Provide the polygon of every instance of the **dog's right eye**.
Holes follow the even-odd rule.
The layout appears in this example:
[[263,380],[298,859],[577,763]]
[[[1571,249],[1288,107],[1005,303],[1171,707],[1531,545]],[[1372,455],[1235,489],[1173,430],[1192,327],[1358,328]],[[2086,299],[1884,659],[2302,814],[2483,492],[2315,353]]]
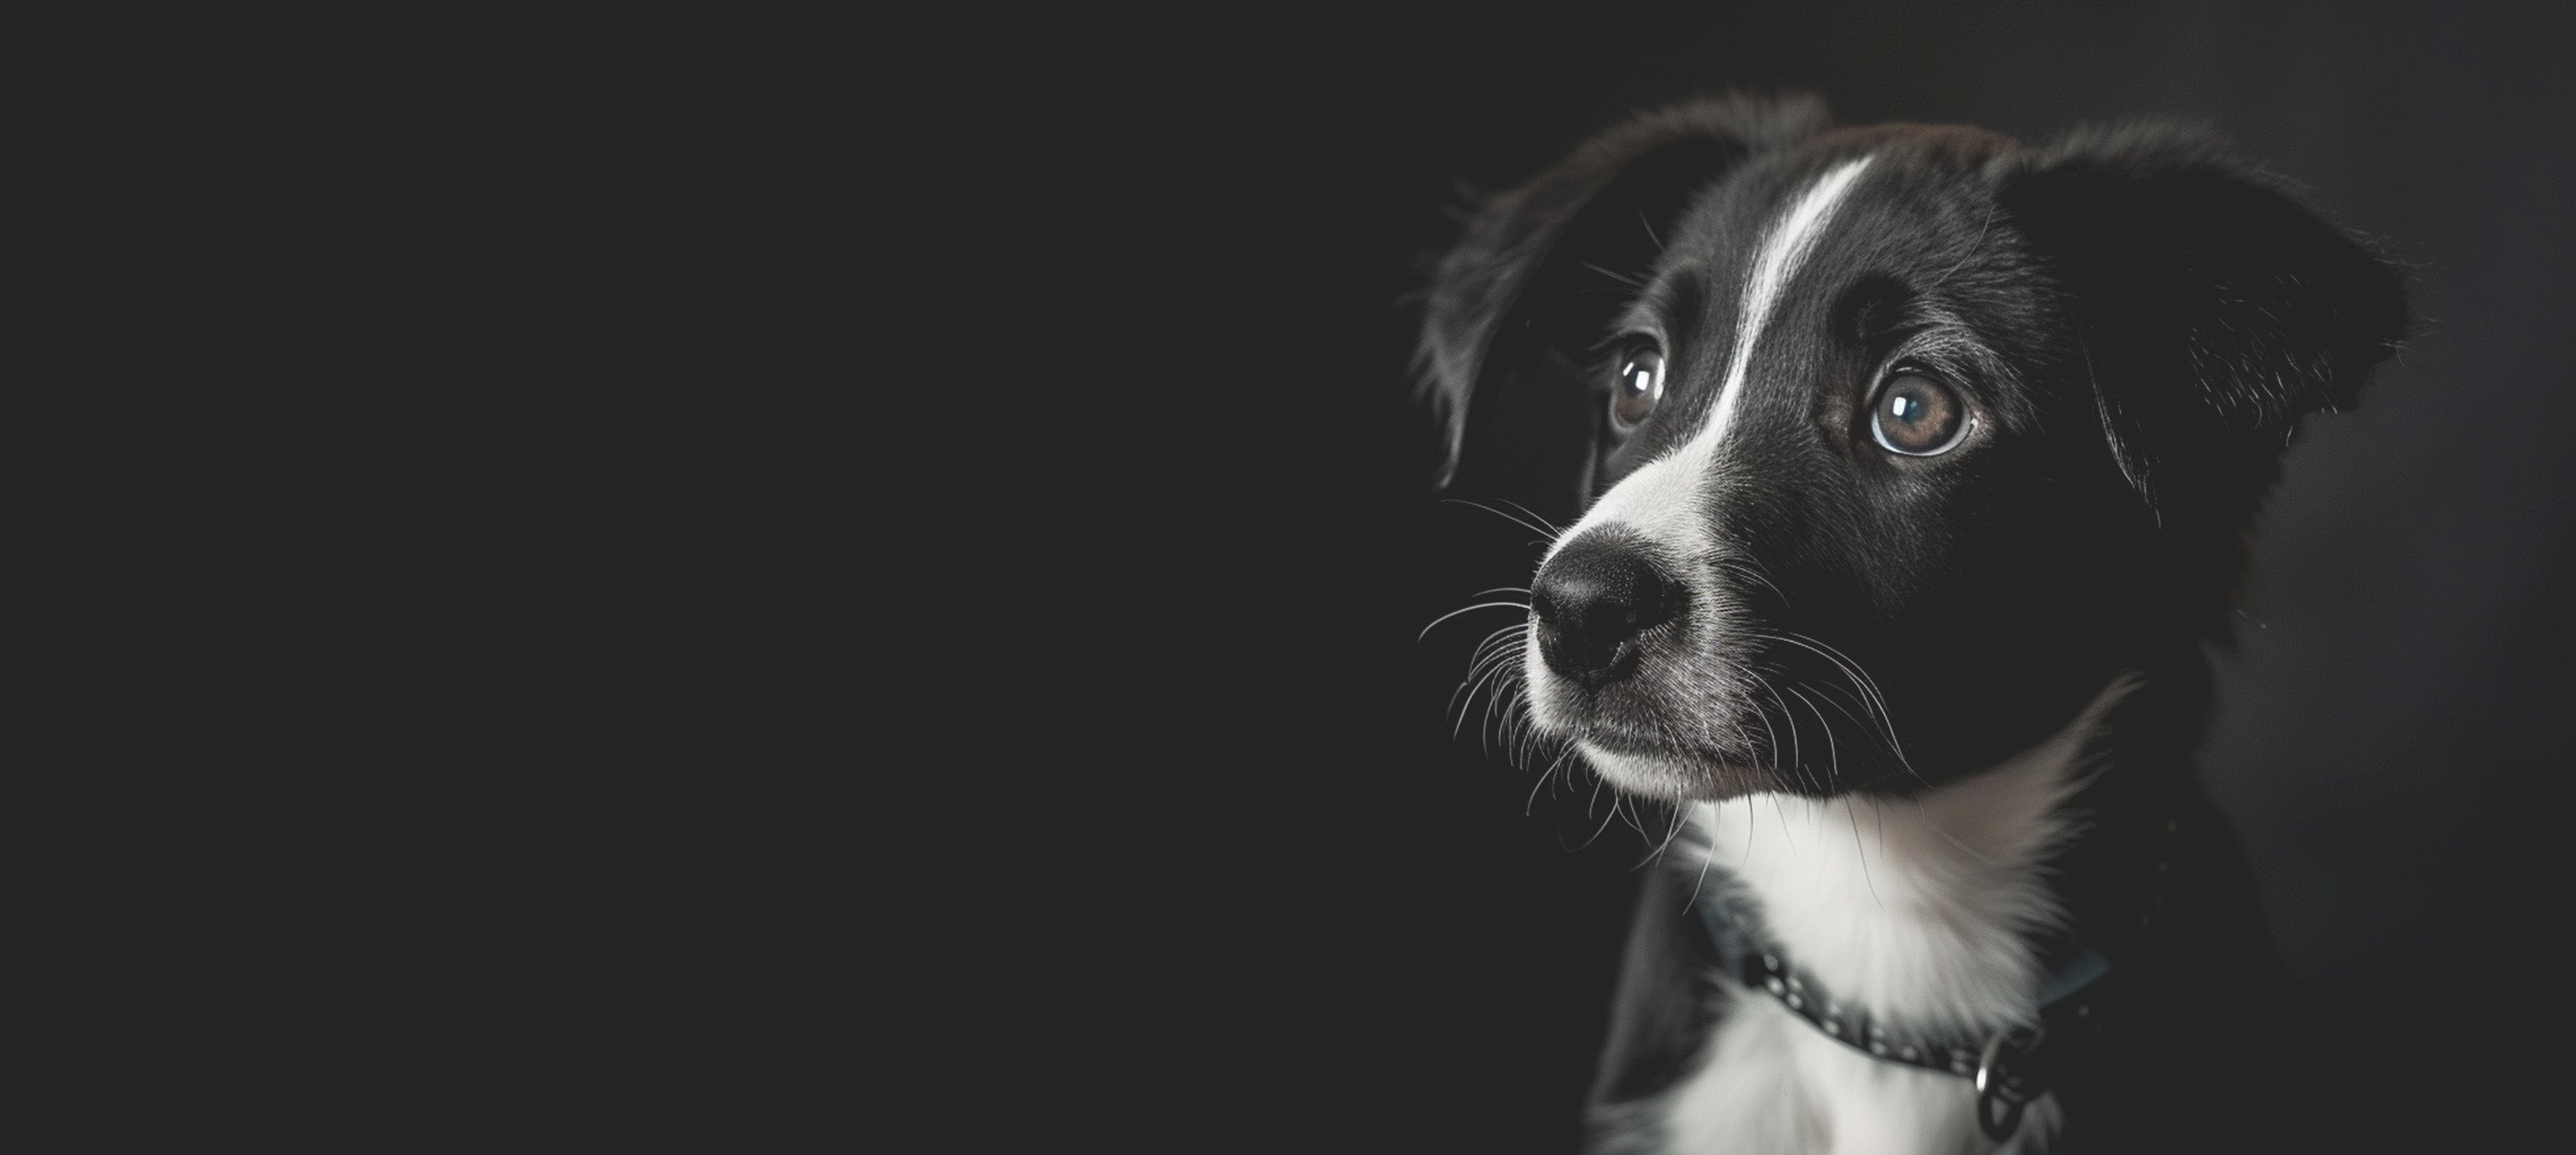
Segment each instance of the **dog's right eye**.
[[1640,343],[1630,347],[1620,355],[1617,379],[1613,387],[1610,408],[1613,427],[1623,433],[1633,430],[1649,416],[1659,402],[1664,390],[1664,358],[1659,348],[1649,343]]
[[1918,371],[1904,371],[1886,381],[1873,408],[1871,434],[1882,447],[1905,456],[1934,456],[1948,451],[1963,440],[1968,428],[1968,407],[1955,390],[1934,377]]

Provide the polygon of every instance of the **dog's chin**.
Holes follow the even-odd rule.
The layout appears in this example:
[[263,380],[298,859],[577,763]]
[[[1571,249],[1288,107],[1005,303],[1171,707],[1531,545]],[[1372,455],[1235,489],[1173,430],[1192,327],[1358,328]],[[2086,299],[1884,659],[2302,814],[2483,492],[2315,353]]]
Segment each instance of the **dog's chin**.
[[1636,795],[1674,801],[1719,800],[1750,794],[1779,791],[1787,787],[1774,769],[1724,757],[1699,754],[1678,755],[1590,737],[1577,737],[1575,746],[1602,779],[1617,788]]
[[[1671,694],[1641,693],[1632,686],[1586,697],[1534,661],[1531,665],[1531,719],[1540,732],[1568,740],[1605,782],[1632,795],[1670,801],[1719,800],[1748,794],[1790,790],[1790,783],[1755,750],[1736,751],[1695,743],[1676,743],[1651,720],[1672,712]],[[1706,688],[1684,696],[1725,709],[1726,689]]]

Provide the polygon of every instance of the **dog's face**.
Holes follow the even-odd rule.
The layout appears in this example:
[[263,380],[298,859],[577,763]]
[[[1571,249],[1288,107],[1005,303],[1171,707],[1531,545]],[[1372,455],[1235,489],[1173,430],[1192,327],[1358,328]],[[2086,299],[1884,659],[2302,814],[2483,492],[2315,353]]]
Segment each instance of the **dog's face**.
[[1588,397],[1593,447],[1574,474],[1597,499],[1552,544],[1533,581],[1523,673],[1530,719],[1624,789],[1671,798],[1914,789],[1992,764],[2061,727],[2114,676],[2148,652],[2218,630],[2245,523],[2301,413],[2350,401],[2363,372],[2391,349],[2404,320],[2393,276],[2349,241],[2180,133],[2083,138],[2043,151],[1972,129],[1826,130],[1812,106],[1718,102],[1657,114],[1598,141],[1554,172],[1491,205],[1445,264],[1425,345],[1463,443],[1469,398],[1498,378]]
[[1575,740],[1591,764],[1619,785],[1666,796],[1844,789],[1903,773],[1900,754],[1940,764],[1999,760],[2101,688],[2114,654],[2087,603],[2123,595],[2103,586],[2104,556],[2122,548],[2116,474],[2083,465],[2046,434],[2075,418],[2047,367],[2070,364],[2064,313],[2024,251],[1992,233],[1999,206],[1976,172],[2003,144],[1970,134],[1886,134],[1829,141],[1747,162],[1715,182],[1682,216],[1602,347],[1601,498],[1554,545],[1531,587],[1533,622],[1524,671],[1534,722]]

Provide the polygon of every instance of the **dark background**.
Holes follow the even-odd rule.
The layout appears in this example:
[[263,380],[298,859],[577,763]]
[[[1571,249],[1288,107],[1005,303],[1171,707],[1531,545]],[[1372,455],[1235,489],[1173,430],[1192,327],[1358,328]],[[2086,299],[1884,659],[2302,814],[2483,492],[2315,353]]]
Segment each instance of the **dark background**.
[[1129,192],[1102,247],[1150,303],[1111,330],[1137,342],[1104,379],[1123,394],[1123,443],[1149,449],[1113,488],[1170,520],[1141,525],[1117,634],[1183,671],[1153,702],[1166,724],[1133,763],[1155,777],[1146,869],[1185,898],[1138,905],[1140,944],[1226,942],[1224,950],[1166,952],[1148,984],[1209,1032],[1186,1051],[1213,1085],[1161,1100],[1177,1117],[1357,1140],[1359,1149],[1567,1150],[1597,1036],[1638,840],[1585,793],[1531,796],[1534,777],[1451,737],[1442,707],[1491,611],[1414,640],[1422,625],[1488,586],[1524,584],[1535,535],[1422,493],[1431,435],[1406,397],[1416,259],[1444,244],[1467,188],[1507,188],[1631,110],[1723,88],[1819,93],[1843,122],[1970,122],[2039,142],[2081,124],[2161,116],[2209,124],[2306,189],[2309,203],[2409,267],[2418,333],[2351,412],[2314,421],[2289,461],[2255,548],[2239,654],[2218,656],[2219,702],[2203,775],[2246,841],[2284,954],[2350,1032],[2354,1111],[2383,1114],[2393,1135],[2460,1140],[2543,1110],[2566,1063],[2555,1052],[2570,1020],[2557,947],[2576,794],[2560,720],[2576,687],[2570,455],[2576,93],[2561,59],[2571,21],[2545,5],[2175,4],[1597,5],[1507,16],[1490,7],[1161,29],[1177,47],[1101,68],[1134,161],[1095,167]]
[[[383,814],[439,813],[417,842],[386,846],[376,819],[321,824],[400,863],[400,885],[311,863],[353,891],[327,910],[390,925],[333,1029],[434,1063],[419,1116],[452,1120],[480,1104],[555,1107],[565,1133],[841,1134],[999,1148],[1008,1134],[1118,1149],[1567,1151],[1573,1146],[1641,841],[1584,789],[1552,794],[1452,729],[1445,705],[1492,610],[1416,636],[1483,587],[1526,584],[1533,535],[1425,491],[1437,439],[1410,397],[1411,295],[1473,189],[1507,188],[1636,108],[1722,89],[1814,91],[1846,122],[1962,120],[2038,141],[2085,123],[2155,115],[2207,122],[2410,266],[2419,334],[2351,412],[2312,423],[2259,536],[2240,654],[2224,658],[2204,776],[2247,841],[2283,951],[2348,1031],[2352,1109],[2421,1144],[2549,1117],[2574,1039],[2560,936],[2576,784],[2559,739],[2571,678],[2571,279],[2570,18],[2548,5],[2282,3],[1592,4],[1529,13],[1493,5],[1240,8],[1181,17],[1084,10],[926,25],[873,14],[850,26],[464,27],[387,102],[288,143],[382,141],[388,210],[358,202],[347,235],[424,250],[346,253],[418,286],[423,330],[365,357],[451,356],[420,416],[454,424],[406,475],[449,536],[403,538],[410,593],[382,605],[440,635],[419,720],[362,731],[461,743]],[[338,107],[328,86],[284,92],[296,108]],[[364,44],[334,64],[376,73]]]

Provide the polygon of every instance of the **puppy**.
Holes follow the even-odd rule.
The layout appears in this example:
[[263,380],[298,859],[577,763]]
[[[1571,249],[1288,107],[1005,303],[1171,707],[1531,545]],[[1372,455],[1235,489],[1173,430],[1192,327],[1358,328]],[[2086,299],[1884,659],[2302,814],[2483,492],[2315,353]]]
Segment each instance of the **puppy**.
[[1452,490],[1542,468],[1583,512],[1548,543],[1506,673],[1518,723],[1537,746],[1671,812],[1678,834],[1642,883],[1589,1123],[1596,1150],[1697,1152],[2207,1150],[2284,1140],[2283,1075],[2301,1011],[2269,946],[2244,868],[2191,766],[2209,697],[2204,641],[2225,642],[2249,524],[2305,414],[2348,406],[2407,325],[2398,276],[2206,135],[2163,125],[2080,132],[2040,147],[1964,126],[1835,127],[1814,101],[1729,98],[1659,110],[1606,132],[1539,177],[1482,205],[1436,269],[1421,344],[1427,395],[1444,422]]

